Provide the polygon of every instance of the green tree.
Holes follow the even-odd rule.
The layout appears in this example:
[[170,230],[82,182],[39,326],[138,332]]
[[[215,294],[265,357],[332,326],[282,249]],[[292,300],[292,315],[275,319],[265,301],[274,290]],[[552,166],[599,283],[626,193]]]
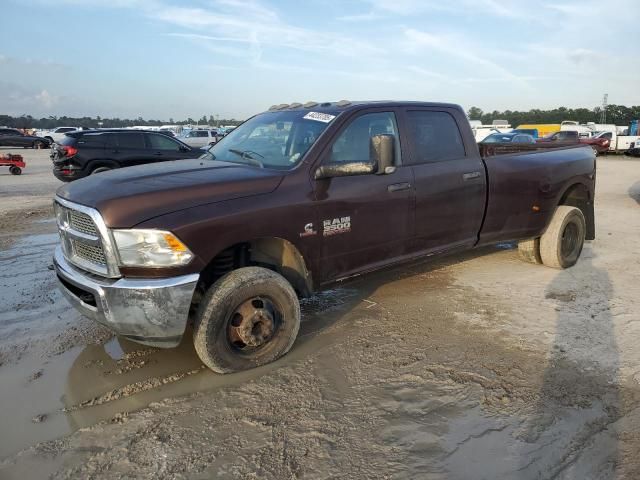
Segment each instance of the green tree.
[[470,120],[479,120],[482,118],[483,114],[483,110],[477,107],[473,106],[468,110],[467,115]]

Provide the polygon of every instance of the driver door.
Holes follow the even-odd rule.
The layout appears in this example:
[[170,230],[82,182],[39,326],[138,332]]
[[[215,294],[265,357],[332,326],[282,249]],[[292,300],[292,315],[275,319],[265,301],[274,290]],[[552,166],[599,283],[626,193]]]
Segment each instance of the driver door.
[[394,159],[396,170],[388,174],[367,173],[314,180],[315,198],[319,221],[318,233],[322,238],[322,272],[323,284],[389,263],[406,253],[406,245],[412,234],[413,176],[411,167],[403,166],[395,111],[365,111],[347,123],[337,135],[334,141],[323,154],[322,164],[372,162],[369,150],[371,137],[378,134],[389,134],[395,137]]

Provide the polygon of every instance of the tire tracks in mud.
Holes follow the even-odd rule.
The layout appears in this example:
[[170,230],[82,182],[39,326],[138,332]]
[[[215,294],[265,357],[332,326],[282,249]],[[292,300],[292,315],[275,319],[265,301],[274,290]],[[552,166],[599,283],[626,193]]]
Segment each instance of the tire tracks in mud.
[[61,409],[60,411],[64,413],[70,413],[82,409],[96,406],[119,400],[165,385],[179,381],[185,378],[203,371],[206,368],[203,364],[201,367],[188,371],[160,377],[150,377],[146,379],[119,387],[102,394],[76,404]]

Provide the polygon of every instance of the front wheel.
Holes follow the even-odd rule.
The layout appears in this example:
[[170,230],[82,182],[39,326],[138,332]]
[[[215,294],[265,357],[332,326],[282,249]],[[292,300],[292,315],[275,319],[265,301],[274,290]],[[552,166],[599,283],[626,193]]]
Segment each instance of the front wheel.
[[19,167],[15,166],[11,166],[10,169],[10,173],[14,175],[21,175],[22,171],[23,170]]
[[194,343],[196,351],[205,365],[219,373],[228,373],[245,370],[272,362],[287,353],[296,339],[300,324],[300,306],[295,292],[287,280],[278,273],[259,267],[244,267],[228,273],[222,277],[211,286],[204,297],[196,315],[194,333]]
[[543,264],[550,267],[562,269],[568,268],[575,265],[581,253],[584,244],[586,231],[586,223],[583,214],[579,208],[561,205],[557,207],[550,223],[545,232],[540,238],[540,254]]
[[33,142],[32,147],[32,148],[37,149],[41,149],[45,147],[45,143],[39,140],[37,140]]

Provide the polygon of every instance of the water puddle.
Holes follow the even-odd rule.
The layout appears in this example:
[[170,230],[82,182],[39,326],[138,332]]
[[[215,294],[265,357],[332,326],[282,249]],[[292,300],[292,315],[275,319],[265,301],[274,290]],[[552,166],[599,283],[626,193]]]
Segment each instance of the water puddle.
[[[180,346],[174,349],[150,348],[116,337],[101,343],[101,339],[110,335],[101,327],[82,317],[69,305],[58,290],[55,275],[51,268],[51,258],[58,241],[58,233],[43,233],[20,238],[10,248],[0,252],[0,287],[5,293],[0,312],[0,401],[4,411],[0,418],[0,431],[13,433],[0,436],[0,458],[11,455],[31,445],[56,438],[101,421],[116,419],[157,401],[251,381],[270,371],[307,358],[309,354],[333,343],[331,331],[342,318],[361,302],[359,290],[352,288],[339,288],[323,292],[302,301],[303,318],[299,337],[291,352],[279,361],[261,368],[230,375],[215,374],[203,366],[194,349],[189,330]],[[53,230],[56,226],[48,221],[43,223]]]

